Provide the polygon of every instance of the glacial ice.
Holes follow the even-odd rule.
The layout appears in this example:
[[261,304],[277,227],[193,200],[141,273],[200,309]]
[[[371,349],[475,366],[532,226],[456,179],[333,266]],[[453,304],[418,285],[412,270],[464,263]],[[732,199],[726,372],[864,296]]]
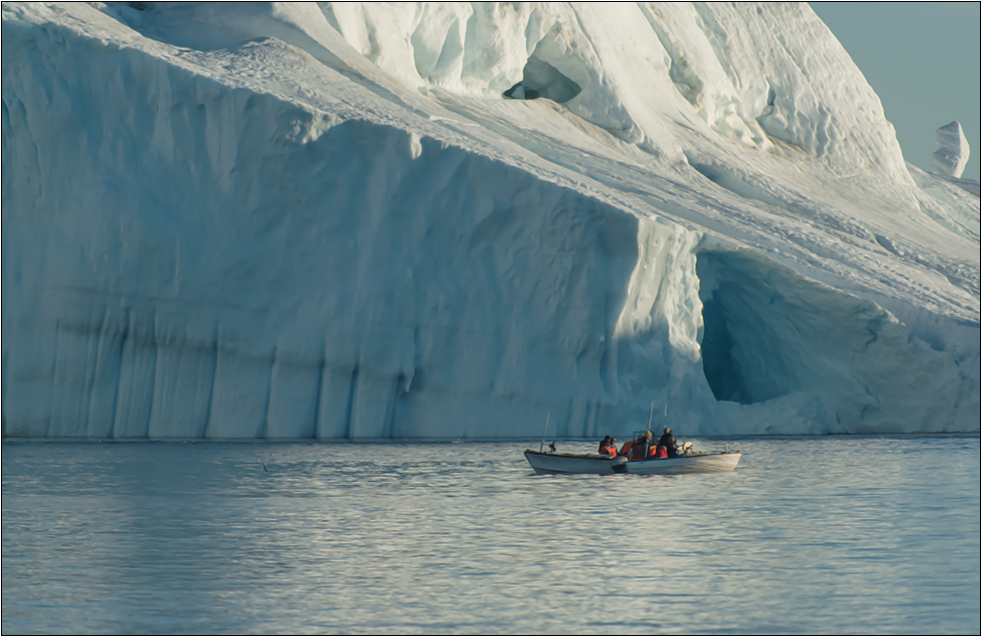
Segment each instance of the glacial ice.
[[969,145],[959,122],[954,121],[937,129],[936,134],[939,147],[932,155],[932,172],[947,177],[960,178],[968,161],[970,153]]
[[[877,98],[840,45],[806,5],[312,4],[70,4],[4,3],[2,48],[3,436],[65,438],[489,438],[537,436],[550,409],[550,436],[620,436],[647,423],[651,401],[667,405],[675,430],[691,435],[979,431],[979,199],[945,179],[907,165]],[[502,97],[518,84],[526,100]]]

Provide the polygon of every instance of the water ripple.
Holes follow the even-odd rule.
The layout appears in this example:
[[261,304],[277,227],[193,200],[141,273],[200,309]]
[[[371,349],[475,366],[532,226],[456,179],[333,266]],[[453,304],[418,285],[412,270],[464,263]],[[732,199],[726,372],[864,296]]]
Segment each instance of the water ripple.
[[[745,455],[733,474],[674,476],[536,476],[529,470],[518,444],[321,444],[306,443],[3,444],[3,633],[338,633],[365,634],[410,633],[979,633],[980,438],[959,437],[788,438],[729,441]],[[563,450],[591,450],[596,442],[566,442]]]

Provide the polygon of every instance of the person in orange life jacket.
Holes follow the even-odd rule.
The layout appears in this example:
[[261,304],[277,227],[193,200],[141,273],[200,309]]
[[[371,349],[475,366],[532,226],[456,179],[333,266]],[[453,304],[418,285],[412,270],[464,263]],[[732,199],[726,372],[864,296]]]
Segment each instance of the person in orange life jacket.
[[[646,432],[640,435],[637,440],[633,441],[631,447],[627,450],[622,448],[621,455],[626,455],[632,460],[643,460],[645,457],[646,450],[650,445],[650,434]],[[628,442],[624,445],[627,446]]]
[[667,449],[663,446],[659,445],[653,445],[649,450],[649,458],[662,459],[668,459],[668,453]]
[[635,442],[632,440],[627,440],[622,446],[620,450],[618,455],[623,456],[630,458]]
[[626,441],[620,450],[619,455],[624,456],[631,460],[642,459],[644,455],[645,439],[643,435],[638,438],[639,439]]
[[617,452],[615,444],[617,440],[606,434],[604,439],[599,446],[598,453],[602,455],[616,456]]

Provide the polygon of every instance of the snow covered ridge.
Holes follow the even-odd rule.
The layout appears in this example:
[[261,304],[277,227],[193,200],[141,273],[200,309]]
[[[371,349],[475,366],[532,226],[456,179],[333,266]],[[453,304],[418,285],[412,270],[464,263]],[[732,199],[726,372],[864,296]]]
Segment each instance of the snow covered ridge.
[[979,199],[946,179],[906,165],[877,98],[841,47],[806,5],[323,4],[4,4],[2,44],[3,435],[16,437],[235,438],[537,437],[550,408],[550,436],[622,436],[647,422],[651,401],[668,402],[675,429],[688,435],[979,431]]

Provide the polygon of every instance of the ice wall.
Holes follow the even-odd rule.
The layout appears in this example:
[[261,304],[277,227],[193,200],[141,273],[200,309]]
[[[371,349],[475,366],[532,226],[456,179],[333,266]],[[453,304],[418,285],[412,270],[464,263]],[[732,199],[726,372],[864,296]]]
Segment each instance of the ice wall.
[[[749,58],[755,37],[823,33],[813,17],[741,10],[642,6],[641,17],[604,18],[594,7],[470,6],[165,6],[151,8],[3,5],[3,432],[5,436],[128,438],[334,438],[538,436],[547,409],[557,436],[622,435],[646,422],[650,401],[669,402],[675,425],[695,434],[978,430],[978,200],[923,175],[925,187],[913,185],[888,126],[857,70],[845,84],[876,106],[837,114],[800,86],[808,74],[831,79],[837,67],[808,58],[804,42]],[[508,101],[500,94],[519,81],[545,87],[544,63],[582,89],[567,100]],[[655,65],[650,84],[663,93],[652,111],[637,78],[617,75],[633,40]],[[752,80],[755,65],[772,68],[792,97]],[[618,43],[609,34],[625,24],[648,26]]]

